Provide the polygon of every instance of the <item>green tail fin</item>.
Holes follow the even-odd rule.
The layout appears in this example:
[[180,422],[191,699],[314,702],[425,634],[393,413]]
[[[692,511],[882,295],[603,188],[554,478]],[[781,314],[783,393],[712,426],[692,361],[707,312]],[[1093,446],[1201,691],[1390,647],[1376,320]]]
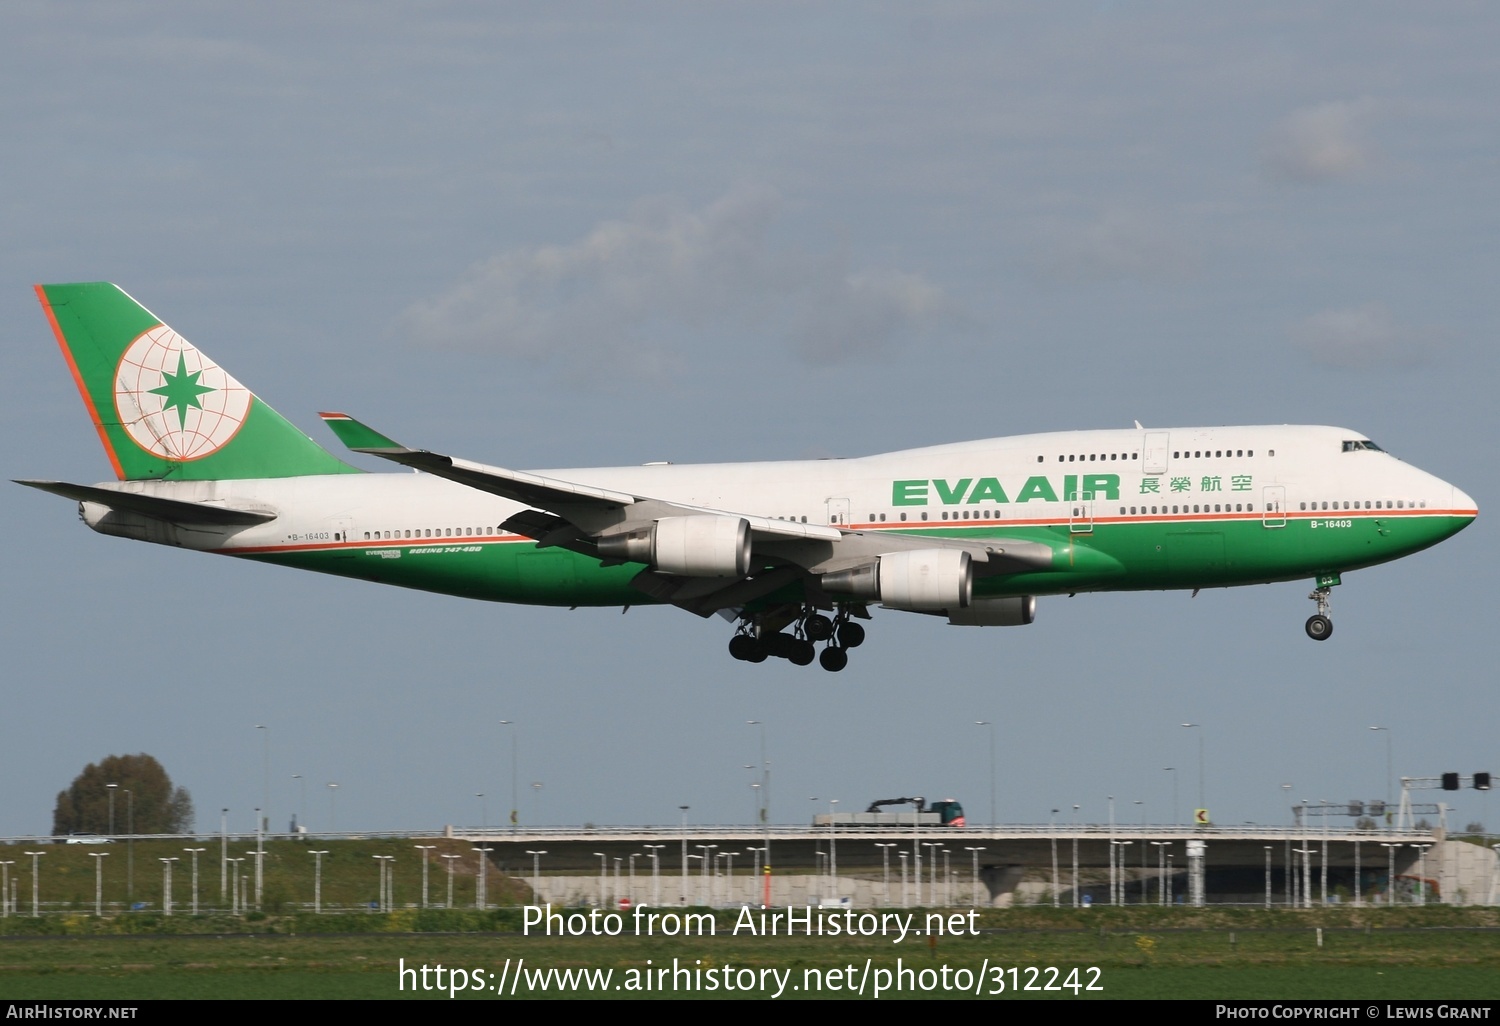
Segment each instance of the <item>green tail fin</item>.
[[214,480],[287,477],[361,472],[331,455],[114,284],[100,283],[36,285],[37,293],[118,478],[123,479]]

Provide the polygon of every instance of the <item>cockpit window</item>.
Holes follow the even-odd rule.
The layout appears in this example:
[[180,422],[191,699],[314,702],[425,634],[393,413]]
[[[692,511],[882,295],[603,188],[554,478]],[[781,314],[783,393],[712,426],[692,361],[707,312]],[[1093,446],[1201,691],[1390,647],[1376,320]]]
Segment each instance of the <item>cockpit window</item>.
[[1342,444],[1342,450],[1345,452],[1366,451],[1385,452],[1382,448],[1372,441],[1368,440],[1345,440]]

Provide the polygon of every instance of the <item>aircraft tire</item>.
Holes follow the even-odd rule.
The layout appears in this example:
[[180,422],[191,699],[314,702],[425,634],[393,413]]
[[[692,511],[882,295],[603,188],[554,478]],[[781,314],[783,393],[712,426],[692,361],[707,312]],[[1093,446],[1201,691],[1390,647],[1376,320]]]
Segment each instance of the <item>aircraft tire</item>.
[[748,635],[738,634],[731,638],[728,646],[730,655],[737,660],[746,661],[751,661],[758,646],[754,638]]
[[816,651],[812,642],[804,640],[796,640],[787,657],[793,664],[800,666],[810,665],[816,657]]
[[827,617],[820,614],[815,614],[808,617],[805,623],[805,632],[808,640],[814,642],[826,641],[833,637],[834,629],[833,622]]
[[1307,620],[1305,627],[1307,635],[1315,641],[1325,641],[1330,637],[1333,630],[1331,619],[1320,614],[1316,614]]
[[829,672],[837,672],[843,670],[849,661],[846,649],[834,646],[829,646],[822,651],[819,657],[820,665]]
[[865,629],[859,624],[847,620],[838,628],[838,644],[841,648],[848,649],[856,648],[864,642],[866,637]]

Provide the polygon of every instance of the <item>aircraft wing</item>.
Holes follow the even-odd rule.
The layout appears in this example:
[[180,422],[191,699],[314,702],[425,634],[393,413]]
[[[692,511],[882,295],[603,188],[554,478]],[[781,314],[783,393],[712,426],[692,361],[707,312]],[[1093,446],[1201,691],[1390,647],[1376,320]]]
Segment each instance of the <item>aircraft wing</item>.
[[274,513],[170,499],[139,493],[120,491],[110,488],[41,480],[15,480],[20,484],[76,501],[94,503],[122,511],[134,513],[171,523],[187,525],[249,526],[268,522],[277,518]]
[[[556,513],[591,534],[625,521],[648,520],[665,515],[713,514],[738,517],[748,522],[752,535],[760,539],[795,539],[837,542],[842,533],[837,529],[684,504],[476,463],[424,450],[412,450],[342,413],[320,413],[326,424],[351,451],[373,455],[527,505]],[[561,525],[541,524],[551,530]],[[516,529],[532,538],[530,531]]]
[[904,550],[953,549],[968,553],[976,576],[993,576],[1049,569],[1083,569],[1077,561],[1113,560],[1092,550],[1023,539],[996,538],[949,538],[808,524],[693,505],[476,463],[429,451],[411,449],[342,413],[321,413],[326,424],[353,451],[372,455],[529,506],[506,520],[504,529],[535,539],[540,547],[557,546],[601,559],[606,565],[647,560],[621,554],[621,545],[610,543],[663,519],[688,517],[725,518],[747,523],[755,559],[734,570],[672,570],[659,567],[643,570],[633,583],[644,593],[705,616],[753,600],[799,580],[816,591],[820,575],[865,566],[885,555]]

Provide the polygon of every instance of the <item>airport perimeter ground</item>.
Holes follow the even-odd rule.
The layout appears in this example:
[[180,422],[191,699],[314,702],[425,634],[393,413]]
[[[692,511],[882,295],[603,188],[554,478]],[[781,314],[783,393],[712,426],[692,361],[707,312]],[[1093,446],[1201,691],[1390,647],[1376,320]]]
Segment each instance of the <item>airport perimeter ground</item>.
[[548,937],[522,934],[522,911],[415,910],[330,916],[294,915],[253,919],[144,915],[98,919],[85,915],[9,920],[0,941],[1,999],[442,999],[459,999],[506,1000],[525,997],[874,998],[916,997],[981,1000],[1204,999],[1500,1000],[1500,914],[1488,908],[1332,909],[1285,911],[1135,907],[1087,910],[1033,908],[977,912],[978,935],[931,937],[757,936],[730,934],[738,913],[719,910],[713,936],[653,937],[620,936]]

